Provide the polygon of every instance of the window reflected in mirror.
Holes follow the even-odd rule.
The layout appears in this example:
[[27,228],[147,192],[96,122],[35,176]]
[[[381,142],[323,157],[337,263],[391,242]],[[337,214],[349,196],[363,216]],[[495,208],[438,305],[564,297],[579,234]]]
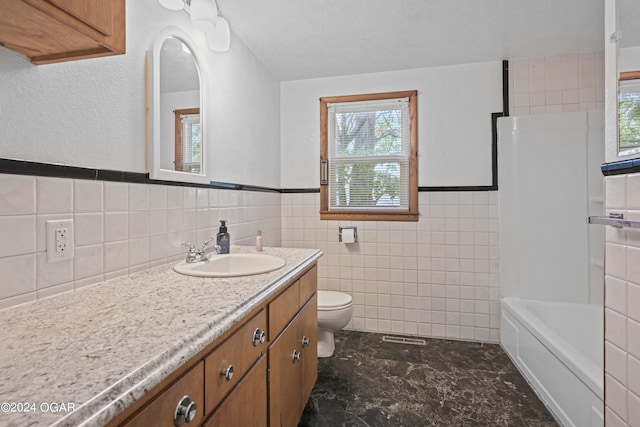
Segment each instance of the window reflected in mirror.
[[636,72],[626,72],[620,73],[620,77],[618,99],[618,119],[619,141],[619,156],[625,156],[640,153],[640,71]]
[[174,111],[175,117],[175,170],[178,171],[192,173],[201,173],[201,156],[202,142],[200,116],[200,108],[192,108],[190,109],[182,109]]

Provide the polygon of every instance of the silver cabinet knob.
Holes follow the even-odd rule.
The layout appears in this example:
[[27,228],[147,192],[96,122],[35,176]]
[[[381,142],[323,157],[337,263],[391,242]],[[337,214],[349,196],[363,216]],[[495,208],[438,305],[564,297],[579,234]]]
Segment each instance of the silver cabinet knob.
[[294,350],[292,356],[292,361],[295,365],[296,362],[300,362],[301,358],[301,353],[296,350]]
[[302,347],[308,347],[310,344],[310,338],[303,336],[302,341]]
[[265,341],[266,337],[266,333],[258,328],[254,331],[253,338],[253,345],[256,346],[259,344],[263,344]]
[[186,394],[178,404],[174,413],[174,426],[180,426],[185,423],[188,423],[194,420],[197,412],[197,408],[196,403],[191,400]]
[[221,375],[223,375],[225,377],[226,381],[231,381],[232,377],[233,377],[234,369],[232,364],[230,364],[227,368],[222,370]]

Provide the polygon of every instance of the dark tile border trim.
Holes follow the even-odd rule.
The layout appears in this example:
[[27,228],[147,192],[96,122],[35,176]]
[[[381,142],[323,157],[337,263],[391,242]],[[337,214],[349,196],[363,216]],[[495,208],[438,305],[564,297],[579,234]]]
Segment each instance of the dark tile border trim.
[[625,160],[616,162],[609,163],[605,163],[601,165],[601,170],[603,175],[606,176],[620,175],[640,172],[640,159],[633,159],[629,160]]
[[267,192],[281,193],[280,189],[258,186],[220,182],[213,181],[209,184],[203,184],[171,181],[151,180],[148,174],[131,172],[86,168],[64,165],[33,162],[21,160],[5,159],[0,159],[0,173],[26,175],[54,177],[74,179],[96,180],[103,181],[165,185],[189,187],[223,189],[246,191]]

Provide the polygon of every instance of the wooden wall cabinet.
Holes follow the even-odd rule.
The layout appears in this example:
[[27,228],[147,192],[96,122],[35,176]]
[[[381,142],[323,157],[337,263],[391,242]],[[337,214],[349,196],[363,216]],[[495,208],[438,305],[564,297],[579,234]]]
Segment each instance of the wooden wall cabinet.
[[[186,395],[197,404],[196,418],[184,425],[211,427],[280,427],[297,426],[317,378],[317,266],[313,267],[272,298],[196,356],[125,412],[109,423],[108,427],[119,426],[134,427],[143,426],[174,427],[174,412],[179,401]],[[233,374],[229,375],[231,366]]]
[[126,41],[125,0],[104,0],[98,1],[76,0],[4,0],[2,6],[2,14],[0,14],[0,45],[29,57],[34,64],[43,64],[114,55],[126,53]]

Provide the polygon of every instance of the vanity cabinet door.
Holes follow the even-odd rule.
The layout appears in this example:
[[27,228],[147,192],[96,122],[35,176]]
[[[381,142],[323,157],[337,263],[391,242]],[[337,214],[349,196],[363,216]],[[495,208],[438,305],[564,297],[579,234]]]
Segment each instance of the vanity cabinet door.
[[272,344],[269,349],[269,367],[270,427],[280,427],[297,426],[305,406],[317,379],[317,299],[315,295],[303,308],[282,333]]
[[[204,374],[204,363],[200,362],[185,374],[171,386],[163,392],[133,418],[129,421],[123,424],[124,427],[175,427],[174,417],[178,406],[181,402],[184,402],[183,408],[190,418],[194,416],[189,425],[198,425],[202,422],[204,413],[204,386],[203,382]],[[185,396],[188,397],[189,401],[182,401]],[[195,407],[190,406],[190,401],[195,403]]]
[[237,386],[222,403],[211,417],[204,425],[204,427],[267,427],[267,384],[266,377],[267,359],[265,354],[260,359],[240,382]]
[[314,295],[312,299],[308,302],[299,315],[300,331],[302,345],[301,356],[301,399],[302,399],[300,412],[302,413],[309,397],[317,380],[318,372],[317,341],[318,337],[317,314],[317,295]]
[[268,352],[269,360],[269,426],[274,427],[297,427],[301,414],[299,409],[300,403],[302,370],[301,369],[301,351],[300,330],[298,322],[294,319],[271,345]]
[[[265,333],[267,325],[266,312],[262,310],[248,321],[210,354],[205,359],[205,405],[206,413],[213,411],[232,388],[239,382],[261,355],[266,353]],[[262,343],[259,339],[262,334]]]

